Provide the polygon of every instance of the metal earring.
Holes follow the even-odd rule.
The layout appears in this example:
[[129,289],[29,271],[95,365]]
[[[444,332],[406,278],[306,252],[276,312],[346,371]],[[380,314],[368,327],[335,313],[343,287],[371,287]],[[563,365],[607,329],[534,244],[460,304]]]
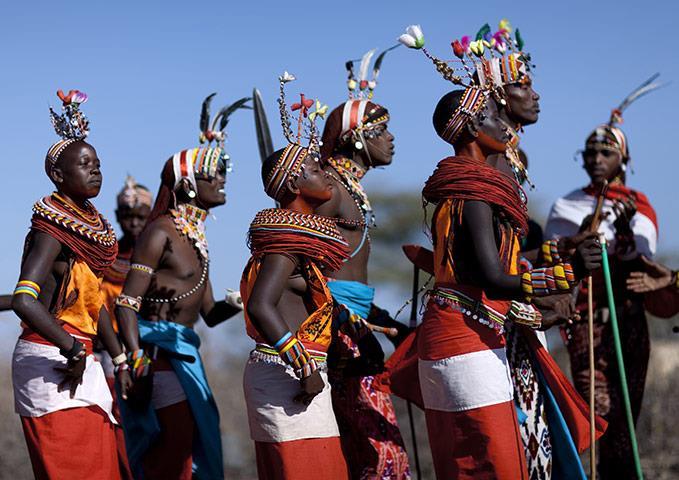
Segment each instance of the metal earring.
[[356,141],[354,145],[357,150],[362,150],[363,148],[363,143],[359,141]]
[[189,190],[188,193],[188,197],[192,199],[194,199],[196,197],[196,193],[192,190]]

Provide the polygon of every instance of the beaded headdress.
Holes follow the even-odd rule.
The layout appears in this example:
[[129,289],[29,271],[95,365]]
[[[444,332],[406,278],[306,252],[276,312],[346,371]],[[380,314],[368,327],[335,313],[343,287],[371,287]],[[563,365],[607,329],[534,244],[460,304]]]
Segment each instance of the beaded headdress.
[[[419,25],[412,25],[407,28],[406,32],[399,37],[399,42],[412,49],[421,50],[427,58],[431,60],[442,77],[454,84],[466,87],[459,105],[455,110],[448,121],[441,137],[452,145],[469,121],[473,118],[485,107],[489,91],[488,87],[479,83],[478,78],[465,58],[466,53],[460,57],[464,74],[459,76],[454,68],[448,64],[454,61],[444,61],[432,55],[424,46],[425,42],[422,30]],[[455,41],[451,45],[455,53]]]
[[[280,92],[278,101],[282,128],[288,143],[281,154],[264,182],[265,191],[273,199],[280,201],[284,194],[287,181],[300,175],[305,158],[310,154],[317,162],[320,157],[320,144],[316,121],[318,117],[325,118],[328,109],[328,105],[322,105],[320,101],[306,98],[304,93],[300,94],[300,101],[292,104],[289,110],[298,112],[298,117],[296,121],[296,133],[292,129],[293,122],[286,103],[285,94],[285,85],[297,78],[286,71],[279,78]],[[302,146],[303,141],[308,142],[308,146]]]
[[[231,114],[240,109],[252,109],[246,104],[252,98],[248,97],[242,98],[232,104],[221,109],[210,123],[210,104],[216,93],[212,93],[203,101],[199,125],[200,129],[199,142],[207,146],[179,151],[173,157],[173,166],[175,183],[174,187],[175,191],[183,182],[187,181],[194,192],[197,188],[195,180],[196,176],[211,179],[215,177],[219,168],[223,167],[227,172],[231,171],[231,163],[229,155],[224,151],[224,145],[227,136],[225,130]],[[215,142],[214,147],[211,142]]]
[[152,193],[147,189],[137,184],[136,180],[132,176],[128,175],[123,188],[117,195],[117,203],[118,207],[136,208],[142,206],[146,206],[151,207],[153,203]]
[[363,135],[370,137],[370,133],[376,126],[389,122],[389,113],[383,106],[373,103],[369,106],[369,102],[373,97],[382,63],[386,54],[401,45],[397,44],[379,53],[375,60],[372,70],[372,75],[369,80],[368,74],[371,61],[376,52],[376,48],[366,52],[360,60],[358,78],[355,73],[354,66],[359,60],[349,60],[344,64],[348,74],[347,85],[349,93],[349,98],[343,105],[340,141],[347,141],[352,135],[357,136],[357,141],[361,141],[361,147],[364,142]]
[[596,147],[615,151],[620,153],[625,164],[630,158],[627,139],[625,134],[617,125],[623,122],[622,114],[634,101],[651,92],[666,85],[667,84],[654,81],[660,76],[658,72],[644,82],[624,99],[618,107],[612,110],[608,123],[600,125],[591,132],[586,141],[586,148],[590,149]]
[[57,95],[62,102],[62,114],[57,114],[51,106],[49,109],[51,122],[57,134],[61,139],[53,144],[49,149],[46,158],[45,168],[48,173],[51,167],[55,165],[60,155],[68,145],[76,141],[85,139],[89,133],[89,121],[86,117],[80,110],[80,105],[86,102],[88,98],[86,94],[77,90],[70,90],[66,95],[62,90],[58,90]]

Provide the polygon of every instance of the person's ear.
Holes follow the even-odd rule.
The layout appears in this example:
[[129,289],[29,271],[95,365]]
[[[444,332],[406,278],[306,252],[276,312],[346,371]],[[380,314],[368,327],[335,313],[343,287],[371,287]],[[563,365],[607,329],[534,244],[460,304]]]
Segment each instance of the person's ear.
[[478,137],[479,131],[479,127],[477,118],[476,117],[471,120],[472,121],[467,122],[466,127],[465,125],[466,132],[468,135],[474,138]]
[[190,182],[186,179],[182,180],[182,185],[181,187],[186,196],[190,199],[192,199],[196,198],[197,193],[194,189]]
[[60,167],[59,167],[55,165],[50,168],[49,176],[53,183],[57,184],[61,184],[64,180],[64,176],[62,171]]
[[295,196],[299,195],[300,193],[300,189],[297,184],[298,177],[294,177],[296,178],[289,178],[286,183],[286,186],[289,192]]

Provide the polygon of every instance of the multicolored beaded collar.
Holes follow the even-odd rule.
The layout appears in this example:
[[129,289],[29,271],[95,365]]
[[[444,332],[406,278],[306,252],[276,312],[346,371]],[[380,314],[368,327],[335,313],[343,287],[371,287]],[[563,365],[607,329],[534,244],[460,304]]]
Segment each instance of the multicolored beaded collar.
[[348,192],[356,204],[359,211],[363,217],[363,226],[366,228],[375,226],[373,211],[369,199],[360,182],[367,171],[353,161],[347,158],[337,159],[333,157],[328,157],[327,162],[337,173],[339,177],[331,174]]
[[81,209],[64,198],[59,193],[55,192],[51,196],[45,197],[35,203],[33,207],[34,214],[77,234],[85,239],[92,241],[106,247],[111,247],[116,244],[115,232],[109,223],[89,201],[85,201],[85,209]]
[[193,245],[204,260],[208,261],[208,245],[205,233],[205,227],[204,223],[209,212],[189,204],[180,204],[174,209],[170,209],[170,213],[175,227],[180,234],[189,238],[193,243]]

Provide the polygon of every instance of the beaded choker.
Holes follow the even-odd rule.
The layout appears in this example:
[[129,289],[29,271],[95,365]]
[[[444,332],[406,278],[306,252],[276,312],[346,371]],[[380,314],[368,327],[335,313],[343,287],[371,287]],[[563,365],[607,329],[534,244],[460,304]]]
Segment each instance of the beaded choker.
[[204,260],[208,260],[208,245],[205,233],[205,227],[204,223],[207,217],[208,212],[195,206],[188,204],[179,204],[176,208],[170,210],[171,216],[177,230],[180,234],[186,236],[192,241],[194,246]]
[[330,157],[327,160],[328,164],[338,173],[339,178],[335,178],[348,192],[352,197],[364,220],[364,224],[365,228],[374,227],[375,223],[373,212],[370,202],[360,182],[367,171],[349,159],[344,158],[340,160]]
[[71,203],[56,192],[49,196],[37,201],[33,207],[34,214],[73,232],[86,239],[107,247],[117,244],[114,230],[108,222],[89,201],[85,201],[85,209],[82,209]]

